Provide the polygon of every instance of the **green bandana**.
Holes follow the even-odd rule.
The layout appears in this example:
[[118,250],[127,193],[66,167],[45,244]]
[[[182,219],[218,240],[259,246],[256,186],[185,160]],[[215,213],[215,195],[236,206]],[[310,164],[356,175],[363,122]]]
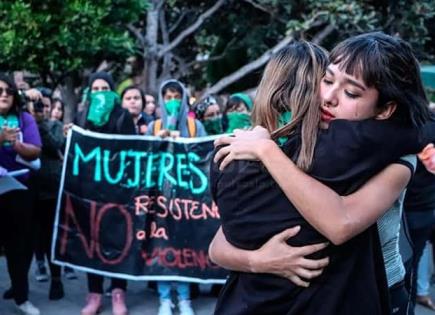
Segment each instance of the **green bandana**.
[[179,99],[173,99],[166,102],[165,103],[165,108],[167,112],[168,116],[167,121],[167,128],[170,130],[176,130],[177,128],[177,123],[180,110],[181,106],[181,100]]
[[114,107],[117,100],[119,100],[119,96],[115,92],[111,91],[100,91],[98,92],[94,92],[90,94],[90,102],[87,120],[93,123],[95,126],[100,127],[106,124],[109,120],[110,115]]
[[216,135],[221,134],[223,133],[222,122],[222,116],[221,115],[212,118],[204,119],[203,124],[206,131],[208,135]]
[[[4,126],[11,128],[18,128],[19,126],[19,122],[18,117],[14,114],[7,114],[9,115],[5,116],[0,115],[0,133],[2,132],[1,128]],[[3,144],[3,146],[11,146],[11,144],[9,141],[5,141]]]
[[229,112],[231,113],[227,113],[228,121],[228,128],[226,132],[228,133],[232,133],[235,129],[246,129],[250,127],[251,125],[251,118],[249,114],[245,113],[233,112]]
[[[291,116],[292,118],[291,112],[285,112],[281,114],[278,120],[278,128],[280,128],[284,126],[291,121]],[[279,138],[278,137],[278,141],[279,145],[283,145],[288,139],[288,137],[284,136]]]
[[169,116],[178,116],[181,106],[181,100],[179,99],[173,99],[166,102],[165,103],[165,108]]

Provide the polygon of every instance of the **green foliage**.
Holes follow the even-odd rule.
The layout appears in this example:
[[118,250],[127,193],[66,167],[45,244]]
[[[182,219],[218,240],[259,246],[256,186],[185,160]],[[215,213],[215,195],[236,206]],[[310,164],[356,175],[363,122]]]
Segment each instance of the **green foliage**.
[[[411,43],[418,56],[423,60],[433,60],[435,49],[433,43],[435,39],[435,0],[410,1],[404,0],[395,1],[347,0],[308,0],[304,1],[286,0],[254,0],[250,3],[258,4],[257,8],[245,1],[235,1],[230,10],[221,13],[218,19],[227,21],[216,25],[208,24],[207,31],[202,32],[201,36],[215,36],[219,34],[220,41],[210,50],[210,56],[217,56],[225,50],[232,61],[239,59],[233,56],[235,47],[239,48],[238,55],[242,60],[228,68],[226,59],[212,62],[208,65],[206,80],[213,83],[225,75],[244,65],[248,61],[256,58],[273,45],[286,34],[292,33],[296,38],[311,39],[328,25],[333,25],[336,29],[322,44],[328,49],[347,37],[366,32],[381,30],[387,33],[400,36]],[[204,38],[200,42],[208,42]]]
[[0,68],[7,70],[24,69],[44,75],[55,76],[95,66],[104,59],[113,60],[131,54],[134,48],[134,43],[127,32],[125,27],[126,23],[135,22],[143,15],[148,3],[144,0],[70,0],[66,1],[54,0],[35,1],[25,0],[18,0],[14,1],[0,1]]

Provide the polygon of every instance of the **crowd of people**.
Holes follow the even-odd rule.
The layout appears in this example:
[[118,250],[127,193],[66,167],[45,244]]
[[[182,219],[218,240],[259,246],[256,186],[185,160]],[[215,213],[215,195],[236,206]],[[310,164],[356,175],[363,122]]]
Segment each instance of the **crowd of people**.
[[[419,65],[409,44],[400,39],[378,32],[353,37],[339,44],[329,54],[322,48],[306,41],[296,41],[283,48],[272,57],[265,69],[254,99],[242,92],[226,96],[208,95],[193,103],[185,84],[174,79],[162,82],[157,95],[148,94],[138,85],[125,86],[118,92],[110,72],[95,72],[90,75],[84,91],[82,108],[71,123],[63,122],[66,103],[47,87],[19,89],[11,77],[0,73],[0,176],[26,167],[31,171],[16,178],[29,189],[12,190],[0,195],[0,245],[4,251],[11,283],[3,298],[13,299],[23,314],[37,315],[41,312],[29,300],[28,272],[34,256],[37,281],[50,281],[49,300],[59,300],[65,296],[61,273],[69,280],[77,277],[73,269],[60,267],[51,262],[51,242],[67,131],[73,124],[99,133],[192,138],[225,134],[215,142],[217,148],[210,169],[210,186],[212,195],[219,208],[222,224],[210,246],[210,256],[215,263],[231,271],[218,299],[215,314],[344,314],[378,314],[413,315],[416,302],[435,310],[430,294],[431,242],[435,220],[435,149],[430,143],[435,141],[435,121],[420,78]],[[112,278],[105,292],[103,276],[87,273],[88,294],[81,315],[95,315],[100,311],[104,294],[111,294],[113,315],[127,315],[127,279]],[[176,291],[178,311],[182,315],[194,315],[191,300],[195,286],[186,282],[157,281],[154,285],[159,296],[159,315],[172,315],[174,307],[172,290]],[[227,168],[233,162],[237,167]]]
[[[44,87],[18,89],[12,78],[2,74],[0,81],[2,110],[0,114],[2,148],[0,154],[2,174],[27,167],[36,161],[40,162],[40,168],[33,165],[30,173],[17,178],[30,189],[16,190],[0,196],[2,223],[8,223],[7,228],[1,229],[7,237],[2,241],[11,279],[11,287],[2,295],[6,299],[14,299],[19,309],[26,314],[39,314],[38,310],[28,299],[28,286],[27,275],[34,255],[36,264],[36,281],[50,281],[48,296],[50,300],[58,300],[63,298],[65,294],[62,282],[62,269],[51,262],[51,246],[54,221],[67,131],[73,124],[64,123],[65,102],[60,98],[53,96],[53,91]],[[180,81],[170,80],[162,84],[158,97],[145,93],[140,87],[132,85],[124,88],[119,96],[115,91],[116,86],[111,74],[104,72],[95,72],[89,76],[88,84],[85,88],[83,110],[77,113],[72,123],[88,130],[103,133],[133,135],[154,135],[162,137],[199,137],[224,133],[224,130],[249,127],[249,111],[252,107],[252,101],[248,95],[240,93],[228,97],[228,110],[224,113],[222,104],[218,103],[218,98],[210,96],[195,106],[191,107],[188,91]],[[156,286],[161,302],[159,314],[171,314],[173,306],[171,299],[171,288],[173,285],[178,294],[180,313],[185,315],[194,314],[190,301],[190,284],[181,282],[174,283],[159,281]],[[89,273],[87,275],[89,293],[82,311],[82,315],[96,314],[102,306],[103,287],[104,277]],[[112,278],[108,292],[112,297],[113,314],[122,315],[128,312],[125,302],[127,280]],[[68,280],[78,278],[72,268],[65,268],[63,272]],[[31,244],[27,240],[35,238],[35,243]],[[17,161],[17,156],[22,158],[21,162]],[[104,102],[100,101],[103,96]]]

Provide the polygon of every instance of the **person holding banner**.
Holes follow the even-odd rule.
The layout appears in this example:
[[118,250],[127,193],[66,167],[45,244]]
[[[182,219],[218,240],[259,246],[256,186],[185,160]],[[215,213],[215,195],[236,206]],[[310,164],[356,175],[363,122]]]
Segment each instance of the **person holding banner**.
[[201,122],[188,116],[189,108],[189,99],[187,90],[181,82],[176,80],[167,80],[161,84],[159,96],[159,105],[162,117],[150,123],[147,131],[147,135],[179,137],[183,137],[190,138],[206,136],[207,134]]
[[[128,134],[132,135],[136,134],[135,126],[132,117],[128,111],[120,107],[119,97],[114,90],[114,84],[111,74],[104,72],[96,72],[91,75],[89,79],[89,88],[88,105],[84,111],[77,117],[75,123],[81,127],[92,131],[110,134]],[[101,310],[102,304],[103,284],[104,278],[99,275],[87,273],[89,293],[87,297],[87,303],[81,312],[81,315],[95,315]],[[114,278],[113,277],[111,286],[112,292],[112,310],[114,315],[126,315],[128,312],[125,303],[125,292],[127,285],[127,280]]]
[[122,91],[121,97],[122,103],[122,107],[129,111],[134,121],[137,133],[143,135],[147,132],[147,122],[145,118],[145,114],[143,111],[145,104],[145,95],[143,91],[139,87],[133,86],[129,86]]
[[[188,94],[183,84],[176,80],[169,80],[161,84],[159,96],[159,101],[162,112],[162,118],[151,123],[148,128],[147,134],[150,135],[165,137],[169,136],[174,137],[187,137],[191,138],[205,136],[207,135],[203,125],[199,121],[188,116],[189,107],[188,104]],[[179,281],[174,283],[178,296],[178,307],[181,315],[193,315],[194,312],[191,306],[190,297],[191,293],[189,283]],[[173,305],[171,299],[171,291],[172,283],[167,281],[158,281],[157,286],[160,300],[159,315],[172,315],[172,311]]]
[[224,124],[226,127],[225,133],[232,133],[236,129],[248,129],[251,125],[251,113],[253,106],[252,100],[247,94],[243,93],[235,93],[230,96],[226,105],[224,113]]
[[[8,271],[11,281],[11,288],[4,294],[3,298],[13,298],[18,308],[23,314],[32,315],[39,315],[40,311],[28,300],[28,275],[33,253],[32,242],[28,241],[32,238],[32,224],[33,212],[29,190],[20,190],[16,189],[0,195],[0,240],[4,245]],[[5,74],[0,72],[0,167],[12,171],[25,168],[18,160],[31,161],[37,159],[41,151],[41,141],[35,121],[31,115],[21,110],[20,98],[14,81]],[[16,177],[23,185],[28,185],[29,174]]]
[[[257,128],[252,132],[238,132],[235,139],[225,137],[216,144],[231,144],[216,153],[216,160],[224,158],[220,165],[221,170],[233,159],[260,159],[277,182],[272,184],[270,174],[257,162],[239,161],[219,174],[214,167],[211,171],[212,190],[220,209],[223,225],[210,249],[213,259],[238,270],[263,272],[259,274],[233,272],[225,287],[216,307],[216,314],[302,314],[390,314],[384,267],[375,222],[398,196],[410,179],[409,165],[398,160],[402,154],[419,152],[430,138],[424,137],[419,143],[420,125],[431,120],[418,72],[418,64],[409,45],[402,41],[381,33],[371,33],[352,38],[338,45],[331,54],[331,62],[321,83],[320,79],[311,75],[317,63],[301,66],[294,62],[288,63],[296,68],[293,72],[277,65],[286,61],[282,51],[267,67],[258,91],[254,118],[263,128]],[[263,255],[266,249],[261,247],[273,234],[295,225],[300,226],[275,236],[280,240],[288,242],[291,246],[302,246],[326,241],[324,235],[334,244],[325,249],[322,245],[298,248],[282,246],[274,255],[281,257],[292,252],[296,259],[290,267],[272,264],[257,270],[258,265],[247,268],[247,258],[251,262],[272,259]],[[277,128],[278,114],[288,110],[293,114],[292,122],[272,133],[273,139],[288,135],[288,140],[280,149],[268,134]],[[257,249],[257,252],[245,252],[221,243],[226,239],[234,246],[244,249]],[[384,167],[388,167],[356,193],[351,194]],[[297,285],[292,285],[286,279],[264,274],[269,272],[286,276]],[[321,113],[318,106],[317,93],[319,87],[322,100]],[[329,266],[322,270],[328,260],[312,261],[329,255]],[[237,198],[237,208],[228,203]],[[281,90],[294,88],[294,93]],[[318,123],[324,128],[317,133]],[[303,173],[301,169],[307,172],[318,181]],[[303,59],[301,50],[295,55]],[[337,193],[350,196],[340,198]],[[312,279],[309,287],[305,279]]]
[[208,135],[218,135],[223,133],[223,121],[221,107],[218,102],[216,97],[212,96],[209,96],[202,100],[194,107],[196,117],[201,121]]

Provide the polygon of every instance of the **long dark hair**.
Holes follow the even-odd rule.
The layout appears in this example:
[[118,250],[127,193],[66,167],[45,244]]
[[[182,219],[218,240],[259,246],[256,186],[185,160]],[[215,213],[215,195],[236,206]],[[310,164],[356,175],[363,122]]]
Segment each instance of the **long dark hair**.
[[338,64],[340,69],[348,74],[361,78],[367,86],[376,88],[379,93],[378,107],[382,107],[389,102],[395,102],[397,106],[396,110],[391,117],[404,123],[420,126],[429,119],[429,105],[420,76],[419,64],[409,44],[399,38],[391,36],[381,32],[372,32],[352,37],[338,44],[332,51],[330,55],[330,63]]
[[11,109],[9,110],[13,112],[17,115],[19,115],[21,111],[21,102],[20,95],[19,95],[17,87],[13,79],[9,76],[4,73],[0,72],[0,81],[1,81],[5,82],[8,86],[10,88],[13,90],[13,103]]
[[51,117],[51,113],[54,109],[57,102],[58,103],[61,105],[62,112],[62,116],[60,120],[61,121],[63,121],[65,112],[65,104],[62,99],[58,98],[53,98],[52,102],[52,106],[50,111],[50,115]]

